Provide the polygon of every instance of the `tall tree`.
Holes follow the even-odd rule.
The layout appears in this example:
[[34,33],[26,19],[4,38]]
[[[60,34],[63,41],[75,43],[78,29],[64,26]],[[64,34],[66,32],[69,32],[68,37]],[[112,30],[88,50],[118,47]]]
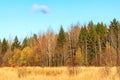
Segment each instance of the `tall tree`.
[[[25,47],[22,51],[21,53],[20,60],[20,65],[23,66],[31,66],[31,62],[33,59],[32,60],[33,55],[31,54],[33,54],[33,50],[29,47]],[[31,57],[31,55],[32,55],[32,56]]]
[[111,42],[112,46],[116,49],[117,58],[116,63],[116,65],[120,65],[119,63],[119,59],[120,53],[119,54],[120,45],[119,47],[120,41],[120,37],[119,39],[120,33],[120,26],[119,22],[115,19],[114,18],[112,22],[111,20],[110,28],[109,32],[110,30]]
[[44,66],[48,66],[48,60],[47,47],[48,43],[47,45],[47,36],[44,34],[40,36],[38,40],[39,44],[38,46],[39,46],[38,50],[36,51],[39,51],[41,57],[40,61],[41,59],[41,65]]
[[64,47],[63,46],[66,40],[65,39],[65,33],[63,27],[61,26],[58,36],[57,41],[58,39],[58,43],[60,47]]
[[16,48],[15,48],[13,52],[13,56],[9,59],[9,64],[12,66],[20,66],[20,60],[21,50]]
[[105,25],[102,23],[97,23],[96,30],[98,37],[97,41],[98,43],[98,54],[96,56],[96,61],[98,66],[102,65],[101,64],[101,54],[102,50],[106,49],[105,48],[105,46],[107,39],[107,29],[106,25]]
[[109,42],[106,42],[106,48],[102,51],[101,56],[101,65],[104,66],[115,66],[116,64],[116,56],[117,58],[116,54],[116,50],[111,46]]
[[21,46],[19,41],[17,37],[18,36],[16,36],[13,43],[11,47],[11,48],[13,51],[15,47],[16,48],[21,49]]
[[97,40],[97,36],[98,38],[95,28],[96,24],[95,26],[92,21],[90,23],[89,21],[88,28],[88,34],[89,32],[88,39],[88,54],[89,52],[88,57],[88,62],[91,66],[93,60],[97,54],[98,48],[97,44],[98,46]]
[[10,66],[9,61],[12,57],[14,55],[10,52],[9,48],[5,53],[3,57],[2,56],[3,65],[6,66]]
[[22,47],[21,45],[22,49],[23,49],[28,46],[28,39],[26,38],[25,37],[22,43]]
[[2,54],[4,54],[7,50],[9,48],[7,40],[4,38],[2,44]]
[[68,59],[67,57],[67,63],[71,66],[75,66],[73,65],[75,62],[75,58],[76,50],[78,46],[78,43],[77,45],[79,37],[80,29],[79,25],[72,25],[72,26],[69,32],[67,33],[68,35],[66,41],[67,39],[68,52],[67,50],[68,55],[67,53],[68,57],[67,55]]
[[82,53],[84,53],[84,61],[85,65],[88,65],[88,45],[87,47],[88,43],[88,31],[85,25],[84,27],[82,27],[80,32],[79,37],[78,43],[80,48],[81,48]]
[[74,25],[73,27],[72,25],[70,32],[70,36],[72,40],[73,43],[72,43],[75,48],[79,47],[78,46],[77,42],[78,44],[78,41],[80,32],[80,28],[79,25]]
[[66,41],[65,37],[65,33],[63,27],[61,25],[60,29],[57,39],[57,43],[56,50],[60,50],[58,51],[57,52],[58,57],[59,55],[59,59],[58,62],[59,60],[59,65],[64,65],[64,46]]

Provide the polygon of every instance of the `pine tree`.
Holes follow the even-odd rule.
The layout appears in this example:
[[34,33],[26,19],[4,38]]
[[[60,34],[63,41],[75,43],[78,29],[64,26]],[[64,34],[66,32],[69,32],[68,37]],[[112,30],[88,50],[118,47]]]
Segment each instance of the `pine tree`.
[[107,39],[107,29],[106,25],[105,25],[102,23],[98,23],[96,27],[96,31],[98,36],[97,43],[98,41],[98,54],[96,55],[96,59],[97,65],[99,65],[100,67],[101,63],[101,54],[102,50],[104,50],[106,46],[105,46]]
[[87,44],[88,40],[88,31],[85,25],[84,27],[82,27],[80,32],[79,37],[78,43],[80,48],[81,48],[82,53],[84,53],[84,62],[86,66],[88,63],[88,46],[87,48],[88,42]]
[[13,43],[11,47],[11,48],[13,51],[15,47],[16,48],[21,49],[21,46],[19,41],[17,37],[18,36],[16,36]]
[[57,41],[58,39],[58,43],[60,47],[64,47],[63,46],[66,40],[65,39],[65,33],[63,27],[61,26],[58,36]]
[[106,24],[105,26],[103,23],[98,23],[96,27],[96,31],[98,36],[99,39],[100,37],[101,43],[101,47],[102,45],[101,49],[105,49],[105,45],[107,41],[107,37],[108,33],[107,35],[108,28],[107,30]]
[[25,38],[22,43],[22,49],[23,49],[28,46],[28,40],[29,39]]
[[7,50],[9,48],[7,40],[4,38],[2,44],[2,54],[4,54]]
[[60,51],[55,51],[57,52],[57,56],[59,56],[59,57],[58,61],[60,62],[58,62],[59,64],[60,65],[64,65],[64,61],[65,63],[64,58],[64,47],[66,39],[65,38],[65,33],[63,27],[61,26],[57,39],[57,44],[56,49]]
[[[80,32],[80,28],[79,25],[75,25],[71,27],[71,30],[70,30],[68,35],[70,36],[67,37],[68,39],[68,52],[69,50],[68,54],[69,52],[68,58],[69,56],[69,60],[67,61],[69,61],[71,66],[73,67],[78,64],[75,63],[75,60],[76,50],[78,46],[78,41]],[[70,38],[68,38],[68,37],[69,37]]]
[[120,45],[120,40],[119,35],[120,37],[120,26],[119,22],[115,19],[114,18],[112,22],[111,20],[110,29],[109,31],[111,38],[110,37],[111,41],[112,46],[116,49],[117,58],[116,63],[117,66],[120,65],[119,62],[119,58],[120,54],[119,51],[120,47],[119,43]]
[[87,44],[88,48],[88,54],[89,52],[88,57],[88,62],[91,66],[93,60],[97,54],[98,47],[97,44],[98,46],[97,40],[97,36],[98,38],[96,31],[95,30],[95,26],[92,21],[90,23],[89,21],[88,28],[88,33],[89,31],[88,40],[88,46]]

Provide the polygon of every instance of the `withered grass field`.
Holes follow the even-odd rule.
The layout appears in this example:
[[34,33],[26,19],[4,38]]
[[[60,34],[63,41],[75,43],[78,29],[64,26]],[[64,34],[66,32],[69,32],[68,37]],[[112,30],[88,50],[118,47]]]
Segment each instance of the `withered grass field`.
[[13,67],[15,68],[9,67],[1,67],[0,70],[0,80],[120,80],[120,76],[116,69],[116,67],[79,67],[75,68],[75,72],[74,76],[72,73],[74,72],[70,71],[74,68],[62,67],[47,67],[43,68],[39,67]]

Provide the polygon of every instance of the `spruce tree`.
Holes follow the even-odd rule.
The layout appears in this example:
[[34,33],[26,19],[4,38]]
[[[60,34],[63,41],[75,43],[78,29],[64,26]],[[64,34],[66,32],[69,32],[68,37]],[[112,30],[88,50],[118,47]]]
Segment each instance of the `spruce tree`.
[[7,40],[4,38],[2,44],[2,54],[6,54],[5,53],[9,47],[8,44]]
[[21,49],[21,46],[19,41],[17,37],[18,36],[16,36],[13,43],[11,47],[11,48],[13,51],[15,47],[16,48]]
[[84,27],[82,27],[80,32],[79,37],[78,43],[81,49],[82,53],[84,53],[84,62],[86,66],[88,63],[88,45],[87,47],[88,43],[87,44],[88,40],[88,31],[85,25]]
[[57,65],[64,65],[64,61],[65,63],[64,58],[64,47],[66,39],[65,38],[65,33],[63,27],[61,26],[57,39],[57,47],[55,48],[59,51],[57,51],[58,61],[59,64]]
[[95,28],[95,26],[92,21],[90,23],[89,21],[88,28],[88,33],[89,31],[88,40],[88,46],[87,44],[88,48],[88,62],[91,66],[93,60],[95,57],[97,53],[98,48],[97,44],[98,46],[97,40],[97,36],[98,38]]
[[120,52],[119,51],[120,47],[119,43],[120,45],[120,37],[119,39],[120,33],[120,26],[119,22],[115,19],[114,18],[112,22],[111,20],[110,28],[109,32],[111,37],[110,40],[111,38],[111,44],[116,50],[117,57],[116,62],[117,67],[119,64],[120,66],[119,60]]
[[25,38],[22,43],[22,49],[23,49],[28,46],[28,40],[29,39]]
[[61,26],[58,36],[57,40],[59,45],[59,46],[63,47],[65,40],[66,42],[65,37],[65,33],[63,27]]
[[105,45],[107,41],[107,30],[108,30],[106,26],[107,25],[105,25],[102,23],[97,23],[96,30],[98,37],[99,39],[100,37],[101,47],[102,50],[105,49]]

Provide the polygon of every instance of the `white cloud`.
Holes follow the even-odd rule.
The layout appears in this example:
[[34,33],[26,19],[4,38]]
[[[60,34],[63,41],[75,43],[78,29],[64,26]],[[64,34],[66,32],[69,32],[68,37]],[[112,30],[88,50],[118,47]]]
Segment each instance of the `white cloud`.
[[33,5],[32,6],[32,10],[35,11],[40,11],[44,13],[49,13],[50,11],[50,9],[45,5],[41,5],[35,4]]

